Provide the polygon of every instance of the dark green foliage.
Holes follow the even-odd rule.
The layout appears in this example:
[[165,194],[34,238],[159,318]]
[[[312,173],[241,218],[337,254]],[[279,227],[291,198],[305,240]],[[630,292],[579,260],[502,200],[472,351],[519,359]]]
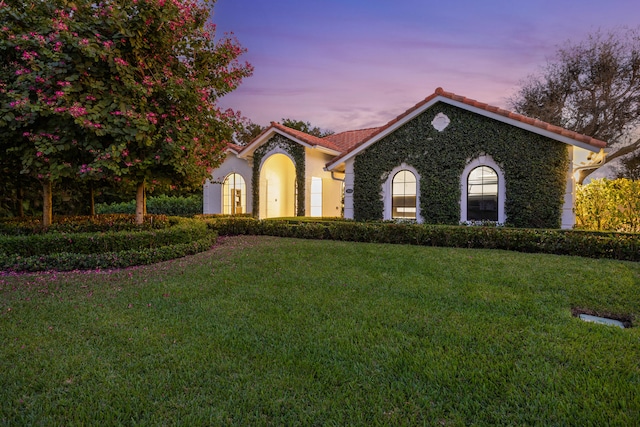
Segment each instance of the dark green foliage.
[[307,134],[321,138],[334,134],[335,132],[331,130],[324,130],[316,126],[311,125],[309,121],[305,122],[300,120],[297,120],[286,118],[281,119],[281,124],[287,127],[307,133]]
[[24,257],[39,255],[45,255],[62,252],[84,253],[88,254],[92,253],[115,252],[136,248],[149,248],[187,242],[196,239],[201,235],[206,234],[206,225],[198,221],[187,221],[171,227],[157,230],[115,231],[92,233],[76,233],[52,232],[27,236],[0,236],[0,251]]
[[7,255],[0,253],[0,269],[8,271],[30,272],[51,270],[64,271],[95,269],[102,269],[123,268],[140,265],[146,265],[190,255],[208,250],[215,244],[216,238],[215,234],[210,233],[199,239],[175,244],[153,247],[146,247],[113,252],[107,252],[88,254],[65,252],[60,252],[42,256],[23,257]]
[[135,219],[132,215],[122,214],[105,214],[94,216],[55,216],[52,226],[47,227],[43,227],[41,218],[29,217],[7,219],[0,221],[0,235],[22,235],[39,234],[48,232],[75,233],[127,231],[138,231],[165,228],[177,224],[180,218],[169,218],[165,215],[146,215],[144,224],[136,224]]
[[[420,211],[426,223],[435,224],[458,224],[460,220],[460,179],[467,162],[485,154],[491,156],[503,171],[506,183],[506,198],[505,209],[508,225],[518,227],[559,228],[568,164],[568,149],[564,144],[447,104],[439,103],[370,147],[355,158],[354,211],[356,220],[378,220],[383,218],[383,201],[380,195],[381,187],[388,177],[390,171],[404,163],[416,169],[420,177]],[[434,117],[442,111],[452,121],[444,131],[438,132],[431,124]]]
[[[173,225],[158,229],[152,229],[150,224],[146,229],[119,231],[79,232],[74,233],[62,232],[52,232],[19,236],[0,236],[0,270],[12,271],[70,270],[100,268],[118,268],[151,263],[188,255],[208,249],[215,241],[217,235],[201,221],[175,217],[164,221]],[[76,229],[82,228],[79,224]]]
[[[203,213],[203,202],[202,195],[198,195],[182,196],[170,196],[164,195],[149,197],[147,201],[147,212],[150,214],[161,214],[173,216],[191,216]],[[96,205],[96,213],[101,214],[112,214],[116,213],[131,214],[135,214],[135,199],[128,202],[105,204],[100,204]]]
[[267,153],[276,147],[284,150],[293,158],[296,171],[297,205],[297,216],[305,216],[305,173],[306,169],[305,154],[305,148],[299,144],[289,140],[281,135],[275,135],[265,144],[256,149],[253,156],[253,172],[252,176],[253,198],[253,213],[255,217],[259,216],[259,197],[260,169],[262,160]]
[[385,222],[328,221],[314,223],[303,221],[297,222],[293,220],[261,220],[246,218],[219,218],[208,220],[209,225],[221,235],[269,235],[273,236],[378,243],[407,244],[416,245],[467,248],[498,249],[522,252],[541,253],[636,261],[640,261],[640,234],[593,232],[578,230],[535,229],[493,227],[475,227]]

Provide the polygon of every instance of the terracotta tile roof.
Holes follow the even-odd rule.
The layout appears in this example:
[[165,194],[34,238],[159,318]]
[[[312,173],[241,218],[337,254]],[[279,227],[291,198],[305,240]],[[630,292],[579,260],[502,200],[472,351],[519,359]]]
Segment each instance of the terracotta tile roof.
[[240,152],[246,150],[267,133],[276,129],[309,145],[323,147],[340,153],[329,164],[337,165],[337,161],[341,160],[360,147],[370,142],[376,136],[381,134],[395,125],[402,122],[413,113],[432,103],[437,102],[439,97],[464,104],[468,106],[486,111],[494,115],[498,115],[569,139],[598,148],[606,147],[606,142],[581,134],[538,120],[449,92],[444,91],[440,86],[429,96],[390,121],[381,127],[347,131],[319,138],[274,122],[268,127],[249,144],[245,147],[228,143],[227,148]]
[[232,143],[227,143],[226,148],[234,151],[237,153],[238,153],[246,147]]
[[590,145],[596,148],[604,148],[607,144],[606,142],[535,119],[468,98],[445,91],[439,86],[435,92],[381,127],[369,129],[372,131],[365,138],[355,142],[345,151],[339,156],[333,159],[329,164],[336,165],[336,161],[341,159],[368,142],[374,137],[382,133],[386,130],[401,122],[408,116],[440,97],[465,104],[469,106],[484,110],[490,113],[499,115],[558,135],[569,138],[582,143]]
[[333,150],[339,152],[344,152],[337,144],[325,138],[321,138],[314,136],[308,134],[285,126],[279,123],[275,122],[271,122],[271,127],[278,129],[285,133],[298,139],[310,145],[315,146],[319,146]]
[[322,138],[331,142],[338,146],[341,152],[346,152],[356,145],[368,139],[380,129],[376,127],[377,128],[371,128],[356,130],[347,131],[327,136]]
[[541,129],[549,131],[598,148],[606,148],[607,142],[593,138],[589,136],[572,131],[535,119],[516,113],[493,106],[449,92],[444,91],[440,86],[429,98],[433,99],[437,96],[441,96],[478,108],[530,125],[534,126]]

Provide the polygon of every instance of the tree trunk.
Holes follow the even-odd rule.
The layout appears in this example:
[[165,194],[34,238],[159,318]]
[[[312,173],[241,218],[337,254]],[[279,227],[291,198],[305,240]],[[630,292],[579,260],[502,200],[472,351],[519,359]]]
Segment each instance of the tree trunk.
[[144,180],[137,184],[136,201],[136,205],[135,220],[136,224],[140,225],[144,223],[144,217],[146,210],[145,187]]
[[43,219],[42,224],[45,228],[51,226],[53,214],[52,213],[52,182],[48,180],[43,183]]
[[92,217],[96,215],[95,208],[95,197],[93,185],[91,184],[89,188],[90,192],[90,214]]
[[23,185],[19,185],[17,193],[18,205],[18,215],[20,218],[24,218],[24,204],[23,206],[24,198],[24,190],[22,186]]

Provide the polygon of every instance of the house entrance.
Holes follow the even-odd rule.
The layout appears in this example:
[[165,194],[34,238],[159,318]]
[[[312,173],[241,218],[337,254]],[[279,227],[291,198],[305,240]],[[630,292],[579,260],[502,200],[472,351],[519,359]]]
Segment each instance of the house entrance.
[[273,154],[264,161],[260,174],[259,201],[259,218],[288,217],[295,216],[296,194],[296,172],[295,167],[291,159],[287,156],[283,154]]

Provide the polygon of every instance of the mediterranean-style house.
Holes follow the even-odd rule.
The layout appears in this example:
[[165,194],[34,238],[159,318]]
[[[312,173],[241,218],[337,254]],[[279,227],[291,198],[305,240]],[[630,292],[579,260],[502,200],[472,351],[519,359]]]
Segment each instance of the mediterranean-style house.
[[491,221],[518,227],[570,228],[574,226],[575,174],[586,168],[594,169],[603,159],[605,142],[445,91],[439,87],[433,94],[381,127],[343,132],[320,138],[272,122],[270,126],[246,146],[228,145],[226,159],[205,184],[203,213],[208,214],[252,214],[259,218],[302,216],[323,217],[341,217],[359,220],[382,220],[407,219],[427,223],[455,224]]

